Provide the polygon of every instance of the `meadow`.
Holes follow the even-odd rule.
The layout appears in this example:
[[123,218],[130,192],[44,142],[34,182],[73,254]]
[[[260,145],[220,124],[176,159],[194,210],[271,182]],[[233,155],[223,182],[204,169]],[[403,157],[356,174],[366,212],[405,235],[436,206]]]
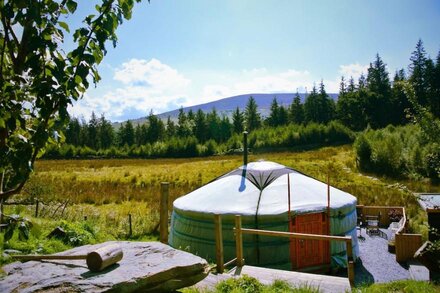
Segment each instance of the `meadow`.
[[[39,216],[35,219],[35,205],[18,205],[6,206],[5,214],[18,214],[30,218],[33,224],[30,241],[21,242],[16,235],[7,243],[0,243],[3,248],[11,248],[29,252],[40,251],[50,253],[75,245],[98,242],[114,239],[157,239],[157,226],[159,222],[159,203],[161,182],[170,182],[170,210],[174,199],[185,194],[242,165],[242,156],[238,155],[185,159],[113,159],[91,160],[41,160],[36,163],[35,171],[21,194],[15,197],[13,202],[40,200]],[[251,153],[248,161],[267,160],[274,161],[290,167],[323,181],[330,175],[330,184],[356,196],[359,204],[370,205],[397,205],[406,207],[412,230],[426,234],[426,215],[419,207],[411,191],[424,192],[440,192],[440,186],[426,181],[398,181],[359,173],[352,145],[346,145],[299,152]],[[61,243],[44,238],[52,229],[60,225],[70,231],[75,241],[65,240]],[[129,213],[132,219],[132,233],[129,235],[128,218]]]

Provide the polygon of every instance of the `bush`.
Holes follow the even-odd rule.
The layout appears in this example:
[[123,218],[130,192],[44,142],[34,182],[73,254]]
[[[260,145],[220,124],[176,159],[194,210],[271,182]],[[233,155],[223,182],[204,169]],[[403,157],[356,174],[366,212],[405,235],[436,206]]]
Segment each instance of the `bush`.
[[395,177],[429,177],[434,179],[438,179],[440,168],[440,150],[436,144],[430,143],[424,140],[419,127],[414,125],[398,126],[400,127],[388,126],[387,128],[376,130],[367,129],[356,138],[354,145],[358,166],[360,170]]
[[240,278],[231,278],[225,281],[220,282],[216,287],[217,292],[227,293],[231,292],[256,293],[263,291],[263,285],[256,279],[249,276],[245,275]]

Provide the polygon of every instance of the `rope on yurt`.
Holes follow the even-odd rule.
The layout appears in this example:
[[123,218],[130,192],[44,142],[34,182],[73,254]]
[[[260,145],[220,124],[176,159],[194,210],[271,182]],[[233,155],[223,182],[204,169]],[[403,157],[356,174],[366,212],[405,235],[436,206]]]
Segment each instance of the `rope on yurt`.
[[[327,229],[328,235],[332,234],[330,232],[330,176],[328,172],[327,175]],[[331,242],[328,242],[329,257],[328,262],[331,263],[331,255],[330,250]]]

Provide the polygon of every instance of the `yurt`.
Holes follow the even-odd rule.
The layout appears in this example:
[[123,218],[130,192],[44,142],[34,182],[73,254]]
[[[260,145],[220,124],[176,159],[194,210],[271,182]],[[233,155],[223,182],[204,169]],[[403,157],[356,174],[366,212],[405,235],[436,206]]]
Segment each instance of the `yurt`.
[[[173,206],[169,243],[172,247],[188,251],[212,261],[215,260],[215,239],[214,214],[220,214],[222,218],[225,263],[235,257],[235,241],[233,230],[235,223],[235,215],[241,215],[243,228],[261,229],[278,231],[343,236],[351,236],[352,240],[354,259],[359,255],[356,227],[357,218],[356,211],[356,198],[349,194],[295,170],[273,162],[264,161],[250,163],[219,177],[196,190],[175,200]],[[272,268],[307,271],[329,266],[346,267],[346,248],[344,242],[293,239],[276,237],[243,234],[243,241],[245,264]]]

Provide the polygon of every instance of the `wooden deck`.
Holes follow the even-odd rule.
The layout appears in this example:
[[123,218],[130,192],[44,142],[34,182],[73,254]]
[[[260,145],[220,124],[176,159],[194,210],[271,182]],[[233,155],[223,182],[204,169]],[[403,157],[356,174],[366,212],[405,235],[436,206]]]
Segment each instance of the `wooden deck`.
[[200,288],[206,288],[210,289],[214,288],[217,283],[225,279],[233,277],[239,277],[242,275],[247,275],[256,278],[263,284],[270,284],[277,280],[284,280],[294,286],[298,286],[305,285],[317,288],[322,292],[351,292],[351,289],[348,278],[330,276],[281,270],[271,269],[245,265],[244,267],[234,269],[227,274],[211,275],[195,285],[195,287]]

